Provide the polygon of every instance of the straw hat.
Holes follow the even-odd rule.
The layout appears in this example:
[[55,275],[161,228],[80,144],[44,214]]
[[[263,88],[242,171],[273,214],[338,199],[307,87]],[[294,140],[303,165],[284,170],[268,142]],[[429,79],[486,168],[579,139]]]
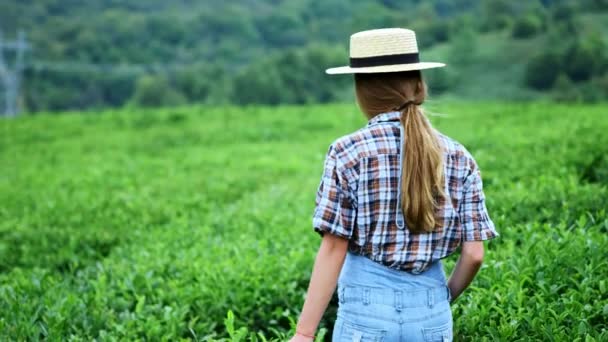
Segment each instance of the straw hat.
[[385,28],[358,32],[350,36],[350,65],[326,69],[327,74],[372,73],[391,72],[417,70],[444,67],[445,63],[429,62],[419,62],[419,52],[416,39],[415,32],[409,29],[397,28]]

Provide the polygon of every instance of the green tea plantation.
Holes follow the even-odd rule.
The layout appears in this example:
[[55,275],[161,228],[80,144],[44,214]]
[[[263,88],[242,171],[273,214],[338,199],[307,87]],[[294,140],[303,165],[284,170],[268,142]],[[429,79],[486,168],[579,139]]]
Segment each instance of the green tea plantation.
[[[325,154],[331,141],[363,126],[367,121],[353,104],[274,107],[186,107],[151,110],[129,109],[97,112],[32,115],[0,120],[0,341],[42,340],[55,341],[121,341],[125,340],[260,341],[289,339],[303,303],[320,238],[311,227],[315,193],[320,180]],[[484,265],[470,288],[453,305],[456,341],[608,341],[608,105],[583,105],[480,103],[431,101],[427,107],[435,127],[464,144],[473,153],[482,171],[488,208],[501,236],[487,243]],[[335,293],[320,327],[318,340],[329,341],[337,306]],[[457,255],[445,260],[446,273],[452,271]]]

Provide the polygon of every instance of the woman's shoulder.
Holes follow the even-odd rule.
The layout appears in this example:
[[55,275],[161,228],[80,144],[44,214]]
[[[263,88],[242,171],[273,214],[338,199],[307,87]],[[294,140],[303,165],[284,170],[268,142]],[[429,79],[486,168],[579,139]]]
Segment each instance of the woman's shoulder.
[[457,140],[438,131],[437,130],[437,134],[440,139],[445,151],[449,154],[455,156],[474,159],[472,155],[466,147],[462,143]]
[[437,133],[443,145],[445,154],[449,164],[454,168],[464,171],[470,172],[472,170],[477,168],[477,163],[474,157],[468,149],[461,143],[459,141],[440,132]]
[[343,153],[349,149],[356,148],[357,143],[362,140],[360,134],[355,134],[359,131],[356,131],[351,133],[340,136],[336,138],[331,142],[330,147],[334,148],[337,153]]
[[362,140],[362,136],[357,134],[358,131],[335,138],[330,144],[328,150],[328,155],[331,155],[336,161],[336,165],[338,169],[343,171],[352,168],[358,163],[359,155],[358,151]]
[[352,132],[339,137],[332,142],[332,146],[335,148],[337,153],[343,153],[355,156],[364,157],[370,155],[396,153],[399,145],[399,129],[398,125],[387,125],[377,125],[371,126],[367,125]]

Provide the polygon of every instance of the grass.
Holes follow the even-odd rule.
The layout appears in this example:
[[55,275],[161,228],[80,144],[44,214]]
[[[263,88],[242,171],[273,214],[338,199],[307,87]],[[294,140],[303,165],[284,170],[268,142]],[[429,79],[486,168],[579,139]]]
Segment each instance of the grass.
[[[207,340],[284,339],[290,332],[301,308],[320,237],[310,227],[315,191],[321,176],[324,153],[333,140],[366,124],[353,105],[328,105],[299,107],[200,107],[27,116],[0,122],[3,133],[0,142],[0,296],[0,340]],[[474,154],[482,170],[489,210],[502,237],[488,243],[485,264],[472,286],[453,306],[457,341],[528,340],[608,341],[608,215],[608,121],[605,104],[568,106],[547,103],[431,102],[432,111],[449,115],[431,118],[440,130],[463,143]],[[337,305],[335,296],[322,322],[322,330],[329,341]],[[454,266],[455,257],[446,261],[448,270]]]

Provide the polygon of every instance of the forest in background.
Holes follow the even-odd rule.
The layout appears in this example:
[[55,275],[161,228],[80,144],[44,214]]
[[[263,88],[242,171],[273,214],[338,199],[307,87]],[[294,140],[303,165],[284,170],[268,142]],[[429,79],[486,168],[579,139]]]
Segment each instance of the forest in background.
[[176,1],[94,0],[83,2],[72,0],[11,1],[0,2],[0,28],[9,40],[18,29],[24,29],[33,48],[28,52],[20,101],[21,108],[29,112],[112,107],[131,105],[149,107],[190,103],[223,104],[240,104],[319,103],[351,100],[353,96],[350,76],[331,77],[324,74],[324,68],[346,64],[348,54],[348,38],[353,32],[380,27],[407,27],[416,30],[423,60],[447,62],[447,68],[425,72],[433,95],[469,99],[523,100],[545,98],[562,101],[599,101],[608,99],[608,0],[540,0],[520,2],[501,0],[366,0],[362,1],[332,0],[298,0]]

